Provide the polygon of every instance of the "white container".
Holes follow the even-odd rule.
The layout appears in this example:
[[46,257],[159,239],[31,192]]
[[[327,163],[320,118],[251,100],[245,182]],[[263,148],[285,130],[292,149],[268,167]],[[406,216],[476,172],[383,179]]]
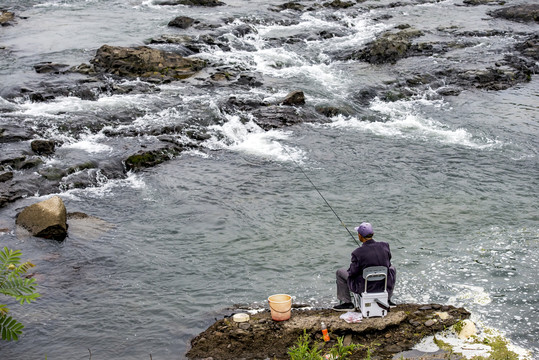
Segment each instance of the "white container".
[[250,318],[249,314],[245,313],[238,313],[233,315],[233,320],[236,322],[246,322],[250,320]]

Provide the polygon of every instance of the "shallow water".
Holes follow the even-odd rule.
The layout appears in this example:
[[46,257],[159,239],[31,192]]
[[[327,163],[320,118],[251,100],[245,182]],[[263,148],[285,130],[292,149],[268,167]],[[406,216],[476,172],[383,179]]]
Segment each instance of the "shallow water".
[[[165,84],[157,94],[103,96],[96,102],[67,97],[43,104],[20,100],[7,104],[11,110],[1,114],[0,121],[22,121],[27,126],[50,125],[49,136],[65,141],[50,161],[75,162],[85,158],[104,159],[123,152],[121,139],[91,133],[72,136],[57,132],[57,125],[100,113],[143,112],[132,124],[117,125],[117,129],[148,128],[193,122],[198,116],[213,136],[204,143],[206,151],[192,151],[146,171],[115,181],[104,179],[101,187],[61,193],[69,211],[81,211],[107,221],[87,228],[74,226],[64,243],[26,237],[11,231],[0,236],[3,245],[23,250],[24,256],[36,263],[36,277],[42,297],[31,305],[10,304],[13,315],[27,326],[19,343],[0,343],[2,359],[85,358],[90,348],[93,358],[128,359],[140,358],[183,359],[191,339],[223,314],[224,309],[238,303],[265,306],[268,295],[289,292],[297,302],[329,307],[335,300],[334,270],[347,264],[355,243],[310,183],[311,179],[350,230],[365,219],[374,225],[376,239],[389,242],[398,274],[395,302],[433,302],[463,306],[472,312],[474,320],[503,331],[514,344],[538,353],[539,347],[538,284],[536,278],[539,259],[538,197],[539,181],[538,150],[539,84],[536,79],[501,92],[465,91],[456,97],[438,98],[427,92],[418,98],[387,103],[375,99],[365,108],[352,98],[359,84],[371,84],[420,67],[435,68],[448,61],[473,66],[500,57],[500,49],[516,40],[511,37],[479,39],[479,46],[440,58],[406,59],[394,67],[330,61],[326,51],[364,44],[386,28],[405,21],[429,29],[453,25],[475,30],[509,25],[498,20],[481,22],[488,7],[462,7],[453,1],[381,10],[351,12],[322,10],[302,15],[269,12],[264,1],[227,2],[228,6],[211,9],[155,6],[151,1],[71,1],[8,2],[4,5],[29,18],[1,30],[0,43],[11,51],[0,62],[0,81],[5,87],[37,81],[31,66],[39,61],[56,61],[76,65],[89,60],[100,44],[141,45],[147,38],[174,32],[165,25],[175,16],[184,15],[221,24],[223,18],[236,17],[236,25],[257,17],[257,34],[239,40],[230,54],[212,48],[199,56],[224,63],[237,63],[262,73],[266,86],[245,90],[226,88],[199,89],[188,83]],[[307,124],[266,132],[236,115],[220,114],[215,102],[232,96],[275,100],[300,87],[310,103],[334,103],[353,109],[355,115],[334,117],[328,124]],[[348,36],[274,48],[268,46],[268,38],[315,31],[330,27],[346,32]],[[41,197],[21,200],[0,210],[0,227],[12,228],[17,211]],[[372,20],[387,10],[395,17],[383,22]],[[290,27],[277,24],[284,18],[298,22]],[[529,25],[510,25],[526,32]]]

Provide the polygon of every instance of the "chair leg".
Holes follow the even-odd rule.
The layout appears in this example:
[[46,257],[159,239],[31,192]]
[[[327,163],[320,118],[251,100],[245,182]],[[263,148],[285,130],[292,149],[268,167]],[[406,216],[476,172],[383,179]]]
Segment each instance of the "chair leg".
[[353,297],[353,302],[356,310],[360,310],[361,306],[361,300],[360,295],[356,293],[352,293]]

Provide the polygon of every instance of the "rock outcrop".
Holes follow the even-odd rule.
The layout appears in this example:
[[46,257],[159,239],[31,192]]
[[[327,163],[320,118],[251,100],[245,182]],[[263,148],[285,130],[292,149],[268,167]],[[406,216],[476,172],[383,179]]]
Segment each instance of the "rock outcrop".
[[512,6],[494,10],[488,13],[490,16],[507,19],[508,20],[524,22],[539,22],[539,4],[535,3],[536,4],[525,4]]
[[67,235],[67,215],[65,205],[59,196],[53,196],[52,198],[26,207],[17,217],[16,224],[23,227],[29,231],[33,236],[62,241]]
[[353,57],[374,64],[395,63],[399,60],[408,56],[409,52],[412,47],[412,39],[424,35],[421,31],[412,28],[408,29],[405,29],[395,33],[393,32],[387,32],[374,41],[368,44],[365,49],[361,50]]
[[178,54],[144,46],[136,47],[123,47],[104,45],[97,50],[94,58],[91,62],[97,72],[102,72],[124,77],[136,78],[136,77],[174,80],[187,78],[192,76],[198,71],[205,67],[204,61],[182,57]]
[[[235,323],[230,316],[217,321],[205,331],[194,338],[191,342],[192,347],[187,354],[188,359],[206,359],[211,358],[215,360],[226,359],[289,359],[287,352],[297,341],[304,331],[317,343],[327,350],[335,344],[338,336],[344,338],[345,346],[351,343],[361,344],[362,348],[354,352],[348,359],[365,359],[369,349],[373,358],[391,358],[393,354],[408,350],[427,336],[448,328],[460,321],[468,318],[471,314],[464,309],[434,304],[423,305],[415,304],[402,304],[391,310],[386,317],[364,319],[357,323],[348,323],[339,317],[343,314],[329,309],[315,310],[293,309],[290,320],[278,322],[272,320],[269,311],[260,312],[251,316],[248,322]],[[326,343],[321,339],[320,322],[327,324],[331,339]]]

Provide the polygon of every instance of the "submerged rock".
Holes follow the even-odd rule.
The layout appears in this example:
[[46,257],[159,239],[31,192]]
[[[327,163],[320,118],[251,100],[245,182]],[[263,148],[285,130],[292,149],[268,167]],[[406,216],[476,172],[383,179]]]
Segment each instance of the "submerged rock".
[[36,65],[35,63],[34,68],[37,73],[51,73],[58,74],[66,72],[69,68],[69,65],[49,62],[42,62],[37,64]]
[[17,217],[16,224],[25,228],[34,236],[62,241],[67,235],[67,218],[66,209],[64,204],[60,197],[54,195],[52,198],[26,207]]

